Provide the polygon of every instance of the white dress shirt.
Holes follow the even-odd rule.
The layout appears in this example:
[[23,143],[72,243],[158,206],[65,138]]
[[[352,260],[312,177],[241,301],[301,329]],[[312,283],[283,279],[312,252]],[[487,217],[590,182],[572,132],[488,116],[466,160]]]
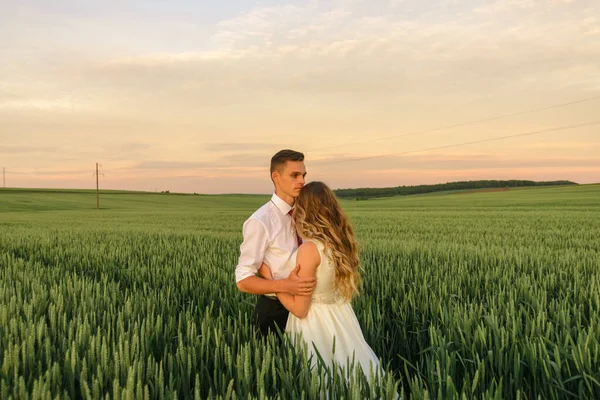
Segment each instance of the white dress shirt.
[[255,275],[264,261],[270,268],[274,279],[286,279],[293,268],[287,264],[292,254],[298,247],[297,238],[292,222],[292,217],[288,214],[292,207],[273,193],[272,199],[260,208],[246,220],[243,226],[243,242],[240,247],[240,256],[235,272],[237,282]]

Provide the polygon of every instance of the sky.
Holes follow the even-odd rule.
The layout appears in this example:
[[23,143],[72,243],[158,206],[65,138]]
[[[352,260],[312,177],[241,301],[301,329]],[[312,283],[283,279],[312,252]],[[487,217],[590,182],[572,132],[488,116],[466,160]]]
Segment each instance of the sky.
[[290,148],[306,154],[307,181],[322,180],[334,188],[381,187],[483,179],[571,180],[580,183],[600,183],[600,4],[597,0],[412,0],[266,1],[60,0],[0,0],[0,168],[5,168],[5,187],[60,188],[95,188],[95,164],[100,163],[100,188],[195,193],[268,193],[273,190],[268,171],[271,156],[280,149]]

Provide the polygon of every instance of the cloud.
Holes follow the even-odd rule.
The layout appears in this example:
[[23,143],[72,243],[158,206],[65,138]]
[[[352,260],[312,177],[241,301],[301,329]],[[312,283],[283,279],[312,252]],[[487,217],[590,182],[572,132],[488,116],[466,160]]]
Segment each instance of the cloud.
[[515,13],[526,11],[530,11],[538,9],[557,9],[563,11],[569,9],[570,5],[580,0],[497,0],[476,8],[472,11],[477,14],[492,14]]
[[530,9],[535,8],[536,4],[536,0],[498,0],[482,6],[475,8],[472,12],[479,14],[495,14],[507,12],[512,11],[517,11]]
[[[258,116],[276,107],[314,115],[325,110],[351,109],[379,104],[385,107],[412,101],[414,105],[439,103],[495,94],[498,101],[509,102],[515,91],[535,93],[568,89],[575,93],[600,90],[600,46],[597,41],[585,39],[591,29],[598,28],[594,13],[600,6],[570,10],[570,16],[561,17],[558,9],[544,20],[520,14],[498,18],[481,16],[473,9],[441,7],[431,9],[412,1],[395,4],[382,3],[369,7],[362,1],[346,2],[312,2],[257,8],[220,22],[213,37],[215,43],[228,42],[212,50],[198,50],[151,52],[109,59],[96,57],[63,64],[58,59],[33,89],[26,78],[9,92],[19,98],[0,100],[0,106],[39,109],[88,109],[106,116],[125,115],[150,118],[204,118],[211,112],[215,121],[222,120],[226,113],[243,111]],[[536,2],[519,0],[493,3],[517,8],[532,7],[538,11],[550,12]],[[61,86],[78,95],[70,98],[39,97],[39,87],[52,94]]]
[[26,100],[8,100],[0,101],[0,109],[28,109],[51,110],[71,110],[77,106],[73,101],[68,100],[54,99],[33,99],[31,98]]
[[587,150],[600,147],[600,142],[579,142],[561,141],[559,142],[541,142],[528,144],[522,147],[528,149],[554,149],[563,150],[567,149],[580,150]]
[[183,169],[190,169],[211,167],[212,165],[210,163],[202,162],[188,162],[166,161],[146,161],[138,163],[126,169],[132,170],[149,169],[157,169],[161,170],[176,169],[176,170]]
[[[217,157],[211,156],[209,161],[160,161],[156,160],[137,163],[124,169],[135,170],[145,169],[184,170],[247,170],[251,169],[262,170],[268,170],[270,160],[272,153],[239,153],[227,154]],[[203,157],[199,153],[198,158]]]
[[0,154],[6,154],[11,155],[22,154],[41,153],[45,153],[54,151],[58,148],[51,146],[33,146],[11,145],[0,145]]
[[128,142],[124,142],[126,143],[121,143],[113,145],[109,147],[110,151],[117,152],[123,152],[127,153],[134,152],[147,149],[153,146],[148,143]]
[[96,149],[94,149],[89,153],[106,162],[111,162],[136,159],[140,157],[144,157],[146,154],[151,153],[154,146],[150,143],[134,142],[125,142],[121,143],[117,143],[103,144]]
[[[241,157],[235,156],[229,156],[223,160],[223,158],[213,162],[209,161],[146,161],[140,162],[123,169],[132,170],[142,170],[146,169],[163,170],[192,170],[209,169],[213,170],[218,169],[223,169],[239,167],[243,167],[240,162]],[[236,164],[226,162],[227,158],[236,162]]]
[[389,156],[374,155],[367,159],[361,156],[351,156],[331,157],[307,165],[308,170],[314,169],[320,172],[346,170],[350,168],[358,168],[364,173],[368,174],[391,173],[402,170],[420,171],[448,169],[454,171],[507,169],[515,170],[545,168],[556,168],[560,166],[565,168],[580,167],[600,167],[600,160],[596,158],[566,157],[530,157],[526,159],[489,153],[467,155],[444,154]]
[[76,176],[92,176],[92,168],[87,169],[69,170],[49,170],[33,171],[27,174],[33,176],[67,176],[71,177]]
[[[510,134],[594,119],[598,103],[591,103],[479,125],[474,129],[457,129],[450,135],[418,135],[400,140],[377,140],[401,132],[412,132],[580,99],[600,92],[599,2],[582,0],[573,2],[520,0],[501,0],[480,8],[482,1],[440,1],[433,4],[416,1],[311,1],[300,3],[254,8],[207,28],[195,39],[185,38],[185,47],[167,33],[161,45],[151,46],[144,40],[137,43],[127,34],[126,46],[100,49],[61,37],[51,35],[42,52],[33,47],[10,45],[0,56],[10,61],[0,65],[0,125],[24,148],[26,143],[47,144],[47,154],[33,161],[53,169],[56,163],[70,158],[83,164],[98,159],[107,166],[134,175],[136,170],[178,175],[233,173],[261,174],[273,153],[282,148],[315,148],[315,152],[306,152],[308,169],[359,174],[366,164],[371,170],[394,170],[394,163],[427,171],[445,164],[464,172],[485,159],[391,158],[383,162],[358,161],[328,168],[318,166],[318,158],[336,160],[345,155],[336,153],[342,144],[350,157],[430,147],[482,137]],[[535,147],[535,142],[523,140],[535,154],[488,160],[500,169],[517,163],[576,163],[575,158],[587,161],[591,154],[578,154],[578,147],[555,147],[543,162],[538,156],[547,148]],[[115,24],[110,43],[132,29]],[[576,132],[581,142],[593,140],[595,132]],[[22,154],[3,148],[0,154]],[[86,21],[82,20],[69,27],[80,27]],[[21,156],[23,166],[31,161]],[[480,146],[482,153],[493,147]],[[15,25],[13,32],[24,31]]]
[[271,150],[275,146],[271,143],[263,143],[247,142],[237,143],[228,142],[224,143],[210,143],[203,145],[206,151],[214,152],[218,152],[245,151],[260,151]]
[[[479,93],[483,90],[545,90],[549,85],[557,88],[573,86],[580,90],[590,86],[600,88],[599,46],[597,42],[583,39],[587,31],[580,19],[592,18],[587,11],[574,11],[572,18],[549,18],[545,21],[529,20],[522,15],[501,20],[476,18],[477,11],[447,14],[431,14],[428,18],[408,20],[398,16],[364,15],[327,3],[323,5],[308,2],[305,6],[288,5],[255,9],[219,24],[220,31],[215,35],[216,41],[225,35],[229,44],[216,51],[201,52],[161,53],[115,60],[84,71],[86,78],[120,90],[135,98],[142,98],[154,108],[160,102],[170,109],[170,104],[184,110],[240,104],[256,105],[269,100],[272,91],[298,94],[301,103],[309,96],[314,103],[322,103],[328,95],[370,95],[381,102],[381,96],[420,97],[436,93],[455,96],[461,93]],[[511,7],[543,9],[538,3],[530,1],[496,2]]]

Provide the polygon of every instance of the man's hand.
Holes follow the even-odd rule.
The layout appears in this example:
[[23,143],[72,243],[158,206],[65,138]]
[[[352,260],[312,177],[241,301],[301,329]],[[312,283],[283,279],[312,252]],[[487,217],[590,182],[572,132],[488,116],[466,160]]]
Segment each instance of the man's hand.
[[300,264],[298,264],[290,274],[286,280],[288,284],[288,293],[295,295],[308,296],[312,295],[316,285],[316,277],[299,277],[298,273],[300,269]]

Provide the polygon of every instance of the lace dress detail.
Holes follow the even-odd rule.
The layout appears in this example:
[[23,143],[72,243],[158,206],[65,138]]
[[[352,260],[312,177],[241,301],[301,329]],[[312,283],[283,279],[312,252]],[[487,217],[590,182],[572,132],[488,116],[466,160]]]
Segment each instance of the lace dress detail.
[[311,303],[327,304],[334,304],[343,303],[343,300],[336,291],[332,291],[332,292],[321,294],[313,295],[311,301]]

